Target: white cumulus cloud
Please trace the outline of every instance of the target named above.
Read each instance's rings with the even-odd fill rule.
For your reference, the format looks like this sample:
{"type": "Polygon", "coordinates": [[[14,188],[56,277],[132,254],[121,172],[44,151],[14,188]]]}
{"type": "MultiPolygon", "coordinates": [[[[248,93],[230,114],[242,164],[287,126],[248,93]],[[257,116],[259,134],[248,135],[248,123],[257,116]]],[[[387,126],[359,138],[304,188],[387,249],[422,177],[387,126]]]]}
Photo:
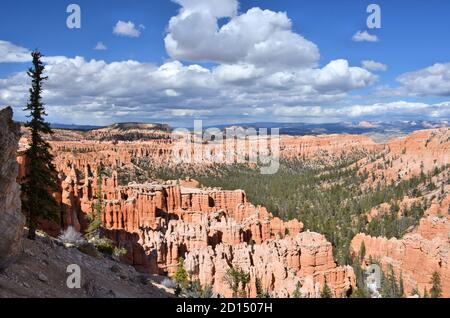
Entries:
{"type": "Polygon", "coordinates": [[[12,44],[11,42],[5,41],[0,40],[0,63],[5,63],[26,62],[31,61],[31,57],[30,52],[29,50],[19,46],[12,44]]]}
{"type": "MultiPolygon", "coordinates": [[[[259,8],[252,8],[245,12],[239,12],[239,3],[235,0],[175,0],[180,6],[179,11],[170,19],[165,40],[166,50],[172,59],[161,65],[132,61],[118,61],[109,63],[101,60],[88,60],[83,57],[50,56],[46,58],[46,70],[49,80],[45,85],[44,98],[53,121],[85,123],[91,123],[94,117],[98,124],[129,120],[158,121],[185,120],[189,117],[200,116],[213,121],[245,121],[275,119],[289,115],[349,117],[350,109],[341,110],[336,106],[351,98],[354,91],[368,87],[377,81],[378,77],[365,68],[350,65],[346,59],[320,62],[320,54],[318,46],[293,30],[291,21],[286,12],[276,12],[259,8]],[[197,65],[204,61],[213,63],[208,66],[197,65]]],[[[20,113],[27,98],[28,81],[26,73],[22,72],[0,80],[0,104],[11,104],[20,113]]],[[[143,27],[138,27],[132,22],[119,21],[114,30],[117,35],[138,36],[143,27]]]]}
{"type": "MultiPolygon", "coordinates": [[[[281,70],[275,73],[251,65],[225,64],[210,69],[197,65],[184,65],[178,61],[171,61],[159,66],[130,60],[110,63],[99,60],[87,60],[82,57],[69,58],[65,57],[47,57],[46,74],[50,79],[45,83],[43,96],[53,121],[65,121],[83,123],[90,123],[94,117],[97,123],[109,123],[117,121],[134,120],[162,121],[177,118],[185,119],[180,114],[203,116],[207,118],[238,119],[244,116],[265,116],[278,106],[291,107],[313,103],[332,103],[346,97],[347,92],[370,84],[377,78],[366,70],[356,67],[350,67],[345,60],[332,61],[323,68],[288,70],[281,70]]],[[[22,72],[0,80],[0,104],[13,105],[19,114],[26,102],[29,83],[26,73],[22,72]]]]}
{"type": "Polygon", "coordinates": [[[398,82],[402,84],[402,88],[412,95],[423,95],[446,96],[450,96],[450,63],[438,63],[423,69],[403,74],[397,78],[398,82]]]}
{"type": "Polygon", "coordinates": [[[140,36],[141,32],[136,26],[133,22],[130,21],[126,22],[119,20],[113,29],[113,33],[120,36],[130,37],[134,37],[135,38],[140,36]]]}
{"type": "Polygon", "coordinates": [[[292,23],[286,13],[253,8],[242,14],[237,15],[237,0],[211,1],[176,0],[182,7],[178,15],[171,18],[168,28],[168,33],[165,39],[166,50],[172,58],[197,62],[238,63],[244,63],[258,65],[285,67],[312,67],[316,65],[320,57],[319,51],[316,45],[302,36],[292,31],[292,23]],[[228,22],[219,27],[218,20],[221,16],[229,18],[228,22]],[[222,5],[214,6],[217,1],[222,5]]]}
{"type": "Polygon", "coordinates": [[[367,70],[372,71],[387,71],[388,67],[385,64],[371,60],[363,60],[361,63],[362,67],[367,70]]]}
{"type": "Polygon", "coordinates": [[[352,40],[356,42],[378,42],[379,40],[377,36],[369,33],[365,30],[366,31],[358,31],[353,35],[352,40]]]}

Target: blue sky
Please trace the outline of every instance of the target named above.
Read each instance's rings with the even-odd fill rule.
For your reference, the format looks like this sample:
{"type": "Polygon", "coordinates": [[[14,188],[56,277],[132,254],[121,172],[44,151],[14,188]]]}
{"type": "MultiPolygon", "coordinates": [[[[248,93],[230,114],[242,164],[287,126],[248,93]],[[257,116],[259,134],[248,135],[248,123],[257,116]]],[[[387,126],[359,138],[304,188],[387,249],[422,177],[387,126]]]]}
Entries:
{"type": "Polygon", "coordinates": [[[311,122],[404,119],[424,119],[445,120],[449,118],[450,72],[450,42],[446,40],[450,29],[450,2],[436,0],[426,1],[385,1],[323,0],[313,1],[279,0],[222,0],[219,5],[208,4],[208,0],[146,1],[140,0],[52,1],[4,0],[0,17],[0,105],[13,105],[18,120],[23,120],[21,106],[26,100],[26,78],[22,75],[30,63],[22,58],[10,57],[37,48],[49,57],[60,57],[58,61],[49,61],[48,110],[51,121],[85,124],[107,124],[119,121],[164,121],[174,124],[187,123],[198,117],[212,123],[264,121],[311,122]],[[368,30],[366,8],[371,2],[381,6],[382,29],[368,30]],[[67,29],[66,24],[66,6],[76,2],[81,8],[81,29],[67,29]],[[112,30],[119,21],[132,23],[139,36],[119,35],[112,30]],[[375,42],[351,40],[357,31],[367,31],[379,40],[375,42]],[[228,35],[216,35],[226,25],[233,25],[236,29],[231,40],[228,35]],[[372,61],[385,66],[386,70],[364,68],[361,61],[372,61]],[[99,41],[106,46],[107,50],[93,50],[99,41]],[[118,74],[123,77],[119,84],[112,79],[118,74]],[[73,76],[64,76],[69,65],[73,76]],[[169,35],[175,45],[168,44],[169,35]],[[269,51],[277,43],[277,51],[269,51]],[[215,49],[230,40],[222,49],[215,49]],[[169,26],[170,18],[177,20],[169,26]]]}

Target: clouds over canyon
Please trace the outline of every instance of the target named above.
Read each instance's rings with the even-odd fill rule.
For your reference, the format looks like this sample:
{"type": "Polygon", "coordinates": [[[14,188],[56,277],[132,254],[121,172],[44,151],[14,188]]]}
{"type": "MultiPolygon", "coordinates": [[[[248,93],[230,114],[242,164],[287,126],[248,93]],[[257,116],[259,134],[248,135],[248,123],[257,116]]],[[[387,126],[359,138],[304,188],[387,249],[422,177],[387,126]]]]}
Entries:
{"type": "MultiPolygon", "coordinates": [[[[98,125],[128,120],[183,122],[188,117],[197,117],[209,120],[213,123],[228,121],[264,121],[349,120],[398,112],[411,112],[439,118],[449,114],[449,102],[438,105],[432,104],[373,100],[361,101],[360,90],[369,90],[375,86],[379,76],[371,72],[386,70],[385,64],[368,60],[363,63],[363,67],[353,66],[345,59],[321,61],[319,46],[293,30],[292,22],[286,13],[253,8],[241,13],[237,0],[175,0],[180,6],[178,13],[169,20],[164,40],[165,48],[170,60],[161,65],[140,62],[132,60],[107,63],[101,60],[88,60],[83,57],[46,57],[48,81],[44,95],[52,121],[88,123],[95,117],[98,125]]],[[[425,95],[450,96],[450,64],[437,64],[428,68],[398,76],[397,97],[399,90],[405,92],[404,96],[425,95]]],[[[0,105],[12,105],[18,112],[26,102],[29,83],[25,71],[0,79],[0,105]]],[[[0,41],[0,63],[27,62],[29,50],[6,41],[0,41]]]]}

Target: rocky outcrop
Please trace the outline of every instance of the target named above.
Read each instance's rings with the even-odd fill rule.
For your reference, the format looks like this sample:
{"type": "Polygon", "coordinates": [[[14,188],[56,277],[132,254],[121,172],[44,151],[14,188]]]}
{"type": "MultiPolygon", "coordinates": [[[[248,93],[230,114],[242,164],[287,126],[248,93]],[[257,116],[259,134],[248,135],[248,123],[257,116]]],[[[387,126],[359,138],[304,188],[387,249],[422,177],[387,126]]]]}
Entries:
{"type": "MultiPolygon", "coordinates": [[[[68,175],[73,164],[81,172],[90,167],[94,168],[100,165],[110,169],[118,169],[123,168],[130,172],[145,161],[150,161],[154,168],[163,167],[174,167],[178,165],[174,158],[179,146],[169,133],[163,130],[148,130],[148,137],[143,130],[136,131],[131,129],[106,128],[87,132],[80,132],[64,130],[57,130],[51,137],[50,143],[55,154],[55,164],[58,170],[68,175]],[[136,134],[136,138],[130,136],[129,134],[136,134]]],[[[279,141],[280,149],[279,157],[283,159],[306,159],[316,161],[332,163],[346,155],[365,154],[380,150],[383,146],[375,144],[368,136],[346,135],[326,135],[322,136],[281,136],[279,141]]],[[[259,148],[259,152],[266,147],[271,150],[266,138],[262,138],[250,139],[244,143],[239,143],[234,140],[226,140],[222,143],[224,150],[233,154],[233,162],[240,162],[242,153],[249,154],[259,148]]],[[[206,142],[199,146],[204,158],[218,156],[216,144],[206,142]]],[[[215,162],[202,161],[186,164],[184,168],[206,169],[215,162]]],[[[23,145],[27,145],[27,131],[24,129],[23,145]]],[[[184,147],[193,150],[190,143],[184,147]]]]}
{"type": "MultiPolygon", "coordinates": [[[[230,297],[230,291],[223,277],[229,267],[237,266],[250,273],[251,280],[247,288],[247,295],[256,297],[256,279],[260,279],[264,288],[274,297],[288,297],[292,295],[299,282],[302,286],[301,292],[306,297],[318,297],[325,283],[330,286],[334,296],[341,297],[351,292],[355,285],[353,270],[348,267],[337,267],[333,259],[331,245],[323,236],[313,233],[301,233],[304,225],[295,219],[287,222],[275,217],[263,207],[253,205],[247,201],[246,194],[242,190],[228,191],[217,188],[201,188],[195,180],[152,182],[144,184],[131,183],[127,186],[118,186],[117,173],[113,172],[112,177],[102,177],[101,192],[104,206],[103,221],[107,234],[119,246],[129,251],[123,260],[145,273],[172,275],[175,271],[180,257],[186,258],[186,268],[199,278],[202,284],[213,286],[216,293],[230,297]]],[[[97,199],[98,187],[98,177],[90,165],[85,165],[82,174],[73,164],[64,168],[61,201],[63,206],[62,217],[65,226],[71,225],[82,230],[86,227],[85,216],[92,213],[92,208],[97,199]]]]}
{"type": "Polygon", "coordinates": [[[366,154],[382,149],[382,145],[377,145],[370,137],[362,135],[322,135],[320,136],[303,136],[299,137],[295,136],[282,136],[280,143],[280,152],[282,158],[290,159],[307,159],[315,161],[324,161],[328,163],[335,161],[345,155],[366,154]]]}
{"type": "MultiPolygon", "coordinates": [[[[241,190],[229,191],[213,188],[188,188],[180,186],[177,182],[134,184],[124,187],[118,186],[114,175],[111,179],[103,179],[102,190],[104,205],[103,223],[115,241],[123,243],[127,241],[127,247],[129,251],[128,262],[142,269],[149,268],[153,270],[159,268],[158,272],[172,273],[179,259],[187,252],[197,248],[222,244],[238,244],[243,242],[258,244],[273,238],[284,238],[287,234],[296,235],[303,229],[303,224],[295,220],[287,222],[273,216],[263,207],[256,207],[247,202],[245,193],[241,190]]],[[[94,196],[98,186],[87,179],[87,185],[78,189],[80,206],[72,207],[86,214],[92,213],[92,204],[97,200],[94,196]]]]}
{"type": "Polygon", "coordinates": [[[368,156],[362,159],[358,164],[361,173],[369,172],[372,178],[368,178],[368,182],[375,185],[381,182],[388,183],[399,180],[407,180],[420,175],[422,172],[426,174],[450,164],[450,128],[441,128],[437,129],[417,131],[408,136],[391,140],[384,145],[384,149],[380,149],[377,155],[368,156]]]}
{"type": "Polygon", "coordinates": [[[16,181],[18,170],[18,166],[16,160],[16,155],[19,137],[19,125],[13,123],[12,118],[13,113],[10,107],[0,111],[0,269],[6,267],[11,261],[15,255],[19,252],[25,219],[21,211],[20,188],[16,181]]]}
{"type": "Polygon", "coordinates": [[[174,272],[180,257],[184,258],[186,253],[210,246],[214,248],[220,244],[224,244],[232,246],[244,243],[251,245],[257,245],[271,239],[277,239],[287,237],[286,232],[288,226],[292,235],[297,235],[303,229],[303,224],[297,221],[292,221],[288,223],[280,222],[285,230],[281,234],[278,228],[272,228],[271,223],[274,219],[272,215],[268,213],[263,208],[248,205],[247,216],[242,216],[242,221],[238,221],[222,210],[207,213],[188,211],[182,212],[179,219],[169,220],[158,218],[159,224],[153,228],[146,228],[138,232],[139,236],[139,242],[148,255],[152,255],[157,258],[149,258],[163,270],[170,274],[174,272]]]}
{"type": "MultiPolygon", "coordinates": [[[[329,285],[334,296],[343,297],[355,287],[353,270],[348,267],[337,267],[333,259],[331,245],[321,234],[302,232],[303,224],[296,220],[287,222],[275,217],[263,207],[251,205],[242,190],[230,191],[213,188],[202,188],[196,180],[158,181],[120,186],[117,171],[126,171],[132,181],[135,173],[142,169],[174,166],[174,145],[168,132],[163,129],[150,130],[143,135],[141,127],[111,127],[84,133],[58,131],[51,143],[56,156],[55,164],[60,174],[61,193],[57,196],[62,206],[61,214],[64,227],[72,226],[81,231],[87,227],[86,216],[92,213],[98,190],[96,170],[98,166],[104,167],[111,175],[102,179],[103,222],[109,237],[129,252],[123,259],[143,272],[170,275],[174,273],[180,257],[184,257],[186,267],[205,285],[211,285],[218,294],[229,296],[231,292],[223,278],[229,267],[238,267],[250,274],[251,281],[246,288],[246,294],[256,296],[256,279],[260,280],[264,289],[274,296],[291,297],[299,282],[302,287],[300,292],[307,297],[318,297],[325,283],[329,285]]],[[[449,143],[449,129],[418,131],[407,138],[393,140],[384,145],[375,144],[368,136],[337,135],[292,137],[280,136],[280,155],[282,159],[302,160],[308,163],[333,164],[342,159],[363,159],[354,165],[362,172],[370,172],[373,183],[403,179],[439,168],[448,163],[449,143]]],[[[401,240],[377,239],[359,235],[353,240],[352,249],[356,256],[362,241],[366,242],[367,256],[372,255],[382,259],[381,264],[393,264],[395,271],[404,275],[405,287],[408,291],[415,287],[424,288],[429,282],[432,270],[414,269],[416,258],[437,272],[447,261],[445,254],[448,238],[443,234],[447,228],[446,221],[435,214],[423,219],[417,231],[401,240]]],[[[211,169],[208,161],[188,166],[183,169],[211,169]]],[[[55,236],[61,230],[58,226],[46,224],[44,228],[55,236]]],[[[381,205],[378,210],[369,211],[369,217],[374,217],[390,207],[381,205]]],[[[233,140],[226,142],[225,146],[235,151],[233,140]]],[[[442,280],[448,279],[445,268],[440,270],[442,280]]],[[[253,139],[245,147],[252,147],[261,140],[253,139]]],[[[414,200],[404,200],[405,210],[414,200]]],[[[203,151],[210,149],[208,143],[203,143],[203,151]]],[[[445,176],[441,175],[436,183],[440,184],[445,176]]],[[[25,159],[19,156],[18,161],[23,165],[25,159]]]]}
{"type": "Polygon", "coordinates": [[[323,287],[326,283],[330,287],[334,297],[344,297],[350,294],[355,285],[355,277],[352,268],[348,266],[337,267],[333,259],[331,244],[320,234],[309,232],[305,232],[292,236],[288,236],[282,239],[271,239],[256,245],[250,245],[246,243],[234,244],[222,243],[214,247],[210,246],[195,249],[186,254],[185,268],[196,276],[204,286],[212,286],[215,292],[226,297],[234,296],[225,278],[227,271],[231,268],[237,268],[250,275],[250,281],[245,287],[245,293],[251,297],[257,297],[256,282],[260,281],[262,289],[267,292],[273,297],[292,297],[297,287],[301,286],[299,291],[303,297],[315,298],[320,296],[323,287]]]}
{"type": "Polygon", "coordinates": [[[419,226],[411,233],[406,235],[401,239],[394,238],[389,240],[382,237],[371,237],[364,234],[359,234],[351,241],[351,250],[354,257],[358,255],[363,242],[365,249],[365,256],[364,265],[368,265],[370,259],[378,260],[386,271],[392,266],[398,279],[402,276],[406,293],[409,295],[415,287],[423,295],[425,288],[428,292],[432,286],[431,279],[434,272],[439,273],[441,278],[443,297],[450,297],[450,220],[449,209],[450,197],[448,197],[440,204],[433,204],[426,213],[425,217],[421,219],[419,226]]]}
{"type": "MultiPolygon", "coordinates": [[[[353,270],[349,267],[337,267],[333,259],[331,244],[321,235],[314,233],[301,233],[303,224],[295,220],[285,222],[272,216],[265,208],[254,206],[248,202],[243,191],[227,191],[216,189],[186,188],[170,182],[164,184],[153,183],[143,185],[131,184],[127,187],[118,187],[116,193],[106,191],[104,222],[111,238],[129,251],[125,260],[142,271],[171,275],[175,272],[180,256],[186,259],[186,269],[199,279],[204,286],[209,285],[213,287],[215,292],[229,297],[231,292],[223,278],[229,267],[238,267],[250,274],[251,279],[247,287],[247,296],[256,297],[256,279],[260,279],[264,288],[274,297],[291,297],[299,282],[302,286],[301,292],[306,297],[318,297],[325,283],[330,286],[335,297],[342,297],[351,292],[355,285],[353,270]]],[[[115,183],[111,180],[105,180],[104,186],[107,190],[109,182],[115,183]]]]}
{"type": "Polygon", "coordinates": [[[52,298],[163,298],[174,297],[174,290],[163,286],[164,277],[146,275],[138,272],[133,268],[114,259],[94,254],[95,250],[91,251],[81,248],[65,247],[61,240],[45,236],[38,232],[35,240],[23,239],[23,257],[13,266],[9,266],[4,272],[0,272],[0,299],[7,298],[41,298],[45,299],[52,298]],[[80,267],[81,275],[80,288],[68,288],[65,281],[75,282],[67,278],[71,270],[77,270],[68,264],[75,264],[80,267]]]}
{"type": "MultiPolygon", "coordinates": [[[[171,127],[164,124],[124,123],[118,123],[110,126],[97,129],[82,131],[84,130],[54,129],[55,134],[45,137],[52,141],[109,141],[113,142],[120,141],[138,141],[167,139],[170,137],[171,127]]],[[[30,133],[26,128],[22,128],[22,132],[25,137],[29,137],[30,133]]]]}

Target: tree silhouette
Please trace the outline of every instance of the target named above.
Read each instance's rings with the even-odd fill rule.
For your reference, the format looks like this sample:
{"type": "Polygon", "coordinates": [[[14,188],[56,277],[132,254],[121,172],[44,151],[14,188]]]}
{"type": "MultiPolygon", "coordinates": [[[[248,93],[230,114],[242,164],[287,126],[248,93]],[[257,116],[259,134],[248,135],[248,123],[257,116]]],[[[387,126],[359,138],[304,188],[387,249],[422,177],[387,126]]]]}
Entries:
{"type": "Polygon", "coordinates": [[[50,151],[52,147],[44,140],[43,135],[50,134],[54,134],[49,125],[43,118],[47,116],[41,96],[43,90],[42,83],[48,78],[43,76],[43,74],[45,68],[41,60],[42,56],[40,52],[35,51],[31,53],[33,66],[27,73],[32,80],[32,86],[29,91],[30,95],[28,104],[24,110],[31,113],[27,116],[31,119],[24,125],[30,130],[31,136],[29,147],[26,151],[26,173],[22,185],[22,205],[29,229],[28,238],[34,240],[36,235],[37,224],[39,219],[57,220],[59,216],[59,206],[51,192],[58,189],[56,170],[52,162],[53,156],[50,151]]]}

